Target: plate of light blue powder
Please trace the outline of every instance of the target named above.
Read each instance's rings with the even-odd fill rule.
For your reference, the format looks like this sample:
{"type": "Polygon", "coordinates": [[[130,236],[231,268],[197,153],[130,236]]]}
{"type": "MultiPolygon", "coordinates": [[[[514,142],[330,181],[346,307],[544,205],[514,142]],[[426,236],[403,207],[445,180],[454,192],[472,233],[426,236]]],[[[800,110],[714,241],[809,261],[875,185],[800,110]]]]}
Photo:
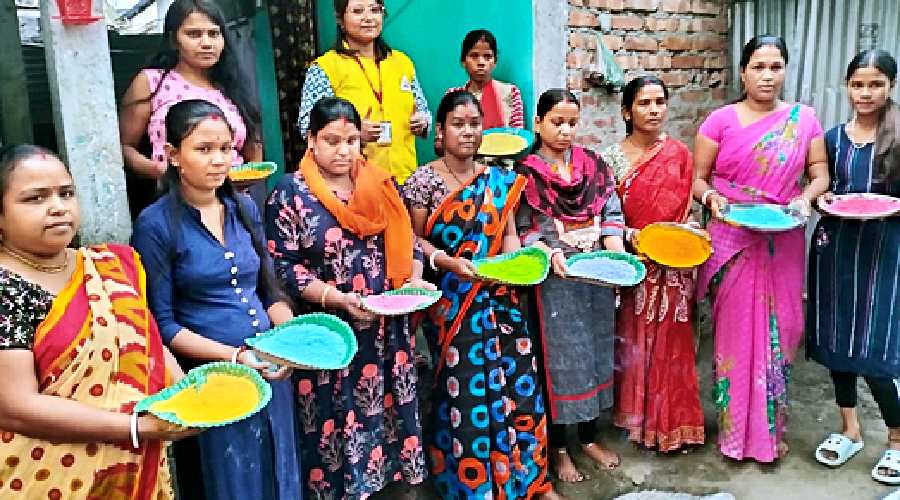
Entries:
{"type": "Polygon", "coordinates": [[[356,354],[358,347],[355,335],[349,324],[334,315],[319,313],[314,313],[299,316],[258,336],[246,339],[245,343],[256,351],[257,355],[264,361],[305,369],[331,370],[345,368],[356,354]]]}
{"type": "Polygon", "coordinates": [[[804,225],[806,221],[804,217],[782,205],[757,203],[734,203],[727,206],[723,214],[724,220],[730,224],[760,232],[781,232],[791,230],[804,225]]]}
{"type": "Polygon", "coordinates": [[[566,263],[568,270],[567,277],[600,285],[609,286],[633,286],[641,282],[646,274],[646,268],[638,258],[631,254],[606,250],[601,251],[577,254],[568,258],[566,263]]]}

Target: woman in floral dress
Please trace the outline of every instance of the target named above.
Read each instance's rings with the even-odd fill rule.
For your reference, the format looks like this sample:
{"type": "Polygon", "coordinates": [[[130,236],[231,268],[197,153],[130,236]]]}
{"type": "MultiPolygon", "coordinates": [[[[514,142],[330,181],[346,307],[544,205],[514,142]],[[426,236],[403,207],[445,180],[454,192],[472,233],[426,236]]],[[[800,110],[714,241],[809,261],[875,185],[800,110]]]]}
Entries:
{"type": "Polygon", "coordinates": [[[308,499],[363,499],[394,482],[421,483],[426,476],[416,393],[416,373],[413,363],[413,341],[406,316],[378,317],[360,308],[360,295],[378,294],[408,284],[434,288],[420,280],[422,265],[414,258],[414,238],[409,217],[389,173],[360,157],[360,116],[347,100],[330,97],[318,101],[310,113],[309,149],[297,173],[284,177],[267,202],[267,232],[276,270],[301,312],[323,311],[347,319],[356,334],[359,350],[349,367],[335,371],[298,370],[295,374],[298,397],[303,482],[308,499]]]}

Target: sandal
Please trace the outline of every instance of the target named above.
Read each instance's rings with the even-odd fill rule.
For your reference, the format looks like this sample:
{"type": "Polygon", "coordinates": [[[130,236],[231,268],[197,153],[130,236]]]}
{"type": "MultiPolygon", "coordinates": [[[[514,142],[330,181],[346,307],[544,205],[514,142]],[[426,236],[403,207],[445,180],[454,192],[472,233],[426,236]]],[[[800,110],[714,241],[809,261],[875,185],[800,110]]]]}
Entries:
{"type": "Polygon", "coordinates": [[[854,441],[843,434],[833,433],[817,447],[815,451],[815,457],[818,462],[830,467],[840,467],[864,448],[864,441],[854,441]],[[824,452],[831,452],[837,456],[834,458],[829,458],[824,452]]]}
{"type": "Polygon", "coordinates": [[[874,479],[885,484],[894,485],[900,485],[900,451],[891,449],[887,449],[884,453],[882,457],[876,465],[872,468],[871,474],[874,479]],[[895,473],[895,475],[882,474],[879,469],[886,469],[895,473]]]}

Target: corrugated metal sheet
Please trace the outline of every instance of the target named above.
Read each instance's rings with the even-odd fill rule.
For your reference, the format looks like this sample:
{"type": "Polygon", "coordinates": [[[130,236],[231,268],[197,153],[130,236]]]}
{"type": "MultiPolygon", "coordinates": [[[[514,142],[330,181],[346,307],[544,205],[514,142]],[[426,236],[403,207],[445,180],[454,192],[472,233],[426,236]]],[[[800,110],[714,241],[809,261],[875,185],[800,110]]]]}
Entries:
{"type": "Polygon", "coordinates": [[[887,50],[896,57],[900,56],[900,0],[735,0],[732,5],[732,21],[731,48],[734,91],[739,92],[739,58],[744,43],[755,35],[768,33],[782,36],[788,44],[790,59],[783,95],[787,101],[798,101],[814,106],[821,122],[827,129],[849,118],[850,112],[844,79],[847,63],[861,50],[873,47],[870,27],[876,25],[875,47],[887,50]]]}

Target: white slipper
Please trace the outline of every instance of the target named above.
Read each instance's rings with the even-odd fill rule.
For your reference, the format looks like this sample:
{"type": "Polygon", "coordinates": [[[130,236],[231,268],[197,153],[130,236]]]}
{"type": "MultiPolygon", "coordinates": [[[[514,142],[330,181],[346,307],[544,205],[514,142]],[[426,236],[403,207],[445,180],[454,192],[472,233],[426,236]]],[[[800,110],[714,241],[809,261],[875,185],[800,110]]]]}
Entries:
{"type": "Polygon", "coordinates": [[[881,500],[900,500],[900,490],[897,490],[893,492],[882,498],[884,499],[881,500]]]}
{"type": "Polygon", "coordinates": [[[873,468],[871,474],[876,481],[891,485],[900,485],[900,475],[891,476],[882,474],[878,470],[882,468],[888,469],[897,473],[900,474],[900,451],[891,449],[887,449],[884,453],[882,457],[879,461],[873,468]]]}
{"type": "Polygon", "coordinates": [[[864,447],[864,441],[855,442],[843,434],[836,433],[831,435],[817,447],[815,454],[816,460],[825,465],[832,467],[838,467],[844,464],[864,447]],[[832,459],[825,456],[824,452],[831,452],[838,456],[832,459]]]}

